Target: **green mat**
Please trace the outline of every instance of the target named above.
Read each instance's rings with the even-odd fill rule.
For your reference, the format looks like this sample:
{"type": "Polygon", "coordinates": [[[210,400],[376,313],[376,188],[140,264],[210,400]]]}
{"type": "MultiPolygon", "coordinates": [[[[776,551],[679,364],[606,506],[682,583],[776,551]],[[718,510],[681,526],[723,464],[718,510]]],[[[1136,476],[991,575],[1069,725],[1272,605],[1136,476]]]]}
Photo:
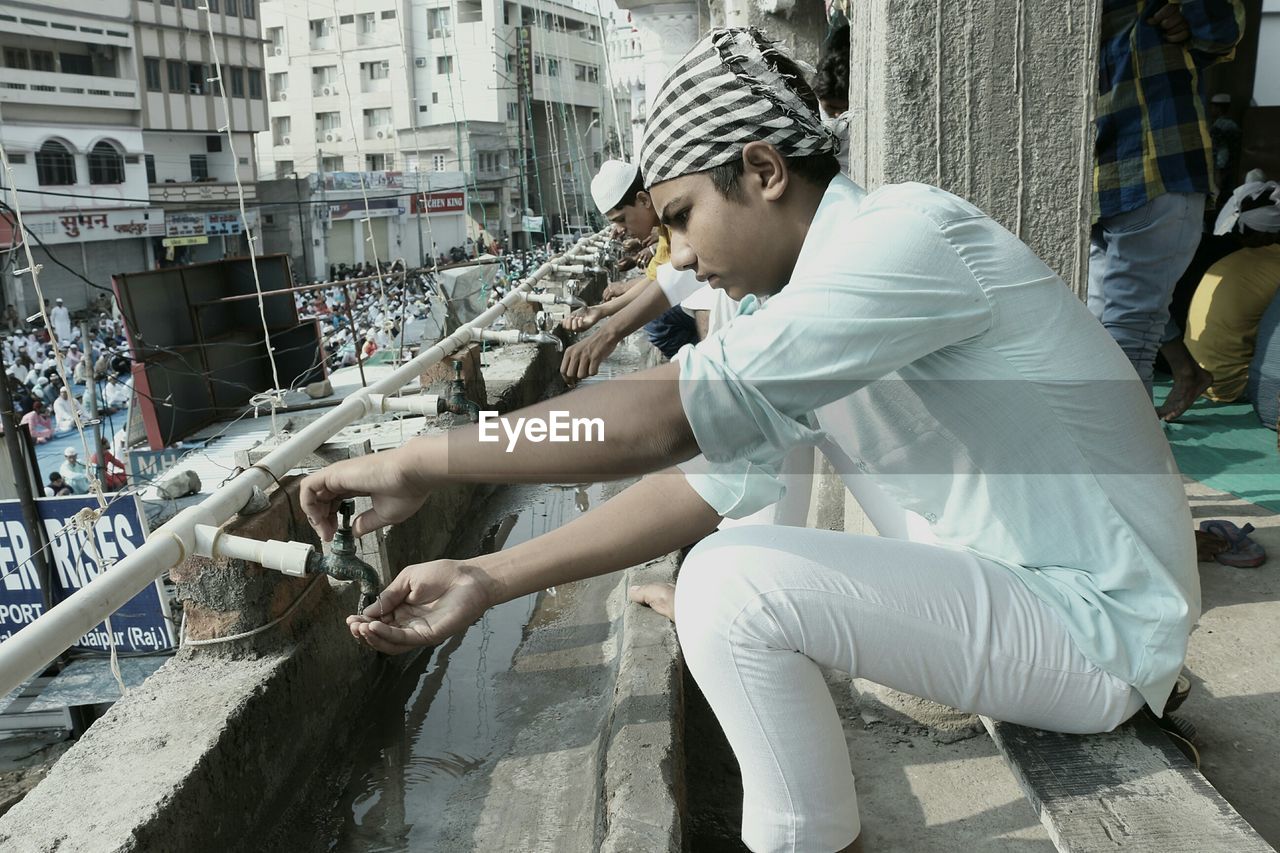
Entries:
{"type": "MultiPolygon", "coordinates": [[[[1274,512],[1280,512],[1280,454],[1277,450],[1277,433],[1263,426],[1249,402],[1226,404],[1212,402],[1202,398],[1175,423],[1165,425],[1165,431],[1181,473],[1212,488],[1229,493],[1274,512]]],[[[1155,383],[1155,396],[1158,406],[1170,392],[1171,382],[1155,383]]]]}

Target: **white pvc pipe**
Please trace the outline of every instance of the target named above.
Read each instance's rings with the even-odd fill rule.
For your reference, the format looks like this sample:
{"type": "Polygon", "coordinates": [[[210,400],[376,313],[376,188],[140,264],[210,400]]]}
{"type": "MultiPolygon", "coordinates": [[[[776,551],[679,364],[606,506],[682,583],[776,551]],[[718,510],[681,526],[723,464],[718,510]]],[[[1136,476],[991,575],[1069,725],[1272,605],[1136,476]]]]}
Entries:
{"type": "MultiPolygon", "coordinates": [[[[478,338],[476,333],[521,299],[521,291],[556,270],[558,256],[545,263],[488,310],[375,383],[358,390],[269,453],[265,458],[222,486],[198,504],[185,508],[152,533],[145,543],[105,572],[0,644],[0,695],[6,694],[54,660],[62,652],[168,570],[196,552],[196,525],[219,527],[231,519],[250,498],[255,487],[265,490],[340,430],[370,413],[371,394],[391,394],[406,385],[426,368],[478,338]]],[[[587,244],[591,238],[583,238],[575,247],[587,244]]]]}
{"type": "Polygon", "coordinates": [[[300,577],[306,574],[307,560],[314,551],[313,545],[300,542],[273,540],[258,540],[226,533],[221,528],[197,523],[194,530],[196,551],[200,555],[212,558],[224,558],[245,560],[282,573],[300,577]]]}
{"type": "Polygon", "coordinates": [[[380,394],[370,394],[369,401],[371,412],[379,414],[393,412],[407,412],[419,414],[432,415],[440,414],[438,395],[417,395],[409,397],[396,397],[380,394]]]}

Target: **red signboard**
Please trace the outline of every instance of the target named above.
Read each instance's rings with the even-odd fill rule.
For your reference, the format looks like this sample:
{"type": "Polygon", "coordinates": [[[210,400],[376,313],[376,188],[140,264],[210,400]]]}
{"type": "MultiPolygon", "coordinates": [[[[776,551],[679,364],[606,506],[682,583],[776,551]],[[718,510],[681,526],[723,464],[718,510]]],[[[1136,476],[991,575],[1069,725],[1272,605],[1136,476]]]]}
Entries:
{"type": "Polygon", "coordinates": [[[15,220],[10,214],[6,213],[0,212],[0,251],[5,251],[20,245],[21,241],[15,220]]]}
{"type": "Polygon", "coordinates": [[[411,196],[411,213],[418,214],[425,212],[430,214],[461,213],[465,211],[465,193],[461,190],[415,194],[411,196]]]}

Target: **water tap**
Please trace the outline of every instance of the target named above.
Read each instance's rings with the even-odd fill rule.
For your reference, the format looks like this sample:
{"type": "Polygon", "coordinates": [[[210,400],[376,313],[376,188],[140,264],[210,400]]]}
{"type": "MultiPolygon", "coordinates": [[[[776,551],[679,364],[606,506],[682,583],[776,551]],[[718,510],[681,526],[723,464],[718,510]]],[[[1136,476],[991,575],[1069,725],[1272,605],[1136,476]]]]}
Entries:
{"type": "Polygon", "coordinates": [[[545,332],[534,333],[520,332],[519,338],[519,342],[523,343],[550,344],[554,345],[558,351],[563,352],[564,346],[563,342],[558,336],[545,332]]]}
{"type": "Polygon", "coordinates": [[[462,365],[460,361],[454,361],[455,377],[452,383],[451,394],[447,400],[442,398],[438,405],[441,413],[448,412],[459,415],[466,415],[473,424],[479,421],[479,406],[467,397],[465,383],[462,377],[462,365]]]}
{"type": "Polygon", "coordinates": [[[367,607],[377,599],[381,589],[380,581],[374,568],[356,556],[356,540],[352,528],[352,517],[355,508],[353,500],[347,499],[340,502],[339,508],[340,522],[331,544],[330,554],[326,555],[313,551],[307,559],[307,572],[312,573],[323,573],[340,580],[359,580],[361,591],[361,610],[367,607]]]}

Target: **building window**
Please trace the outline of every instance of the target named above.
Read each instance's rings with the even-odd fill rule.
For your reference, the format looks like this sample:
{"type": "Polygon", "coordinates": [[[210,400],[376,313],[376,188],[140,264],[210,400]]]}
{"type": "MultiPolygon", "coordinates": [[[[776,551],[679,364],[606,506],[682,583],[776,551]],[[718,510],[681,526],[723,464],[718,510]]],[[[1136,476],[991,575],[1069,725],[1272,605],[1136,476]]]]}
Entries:
{"type": "Polygon", "coordinates": [[[547,74],[551,77],[559,77],[559,59],[549,57],[547,60],[547,74]]]}
{"type": "Polygon", "coordinates": [[[282,27],[274,27],[266,29],[266,37],[270,44],[273,51],[283,52],[284,40],[284,32],[282,27]]]}
{"type": "Polygon", "coordinates": [[[160,63],[160,60],[155,58],[145,58],[144,63],[146,87],[148,91],[161,91],[162,87],[160,63]]]}
{"type": "Polygon", "coordinates": [[[451,75],[453,71],[453,56],[437,56],[437,74],[451,75]]]}
{"type": "Polygon", "coordinates": [[[49,140],[44,143],[37,152],[35,157],[37,170],[38,184],[44,186],[61,186],[74,185],[76,181],[75,163],[71,152],[62,144],[54,140],[49,140]]]}
{"type": "Polygon", "coordinates": [[[231,95],[234,97],[243,97],[245,93],[244,82],[244,73],[242,68],[234,66],[224,68],[224,75],[229,78],[231,95]]]}
{"type": "Polygon", "coordinates": [[[242,16],[247,19],[252,19],[256,18],[256,0],[242,0],[242,16]]]}
{"type": "Polygon", "coordinates": [[[362,13],[357,16],[358,20],[358,33],[368,35],[376,32],[376,17],[374,13],[362,13]]]}
{"type": "Polygon", "coordinates": [[[212,87],[208,84],[207,77],[207,70],[205,65],[201,63],[188,63],[187,69],[188,73],[189,90],[191,94],[203,94],[212,91],[212,87]]]}
{"type": "Polygon", "coordinates": [[[381,11],[380,16],[381,20],[390,20],[396,18],[396,12],[393,8],[392,10],[385,10],[381,11]]]}
{"type": "Polygon", "coordinates": [[[318,135],[341,129],[341,112],[330,112],[316,113],[315,117],[318,135]]]}
{"type": "Polygon", "coordinates": [[[226,0],[225,4],[226,8],[226,14],[232,16],[237,16],[239,13],[239,4],[238,0],[226,0]]]}
{"type": "Polygon", "coordinates": [[[507,116],[508,120],[515,121],[519,119],[519,104],[516,102],[509,102],[506,106],[507,116]]]}
{"type": "Polygon", "coordinates": [[[93,75],[93,62],[88,54],[61,53],[60,58],[61,72],[65,74],[93,75]]]}
{"type": "Polygon", "coordinates": [[[261,100],[263,96],[262,77],[262,73],[260,69],[247,69],[248,89],[250,99],[261,100]]]}
{"type": "Polygon", "coordinates": [[[183,63],[173,60],[167,60],[168,88],[170,92],[184,92],[186,89],[185,84],[185,76],[183,63]]]}
{"type": "Polygon", "coordinates": [[[451,36],[451,8],[428,9],[427,14],[427,22],[431,38],[446,38],[451,36]]]}
{"type": "Polygon", "coordinates": [[[436,171],[445,171],[446,161],[444,154],[437,154],[432,156],[433,169],[436,171]]]}
{"type": "Polygon", "coordinates": [[[363,113],[366,129],[377,129],[390,126],[392,121],[391,108],[376,108],[374,109],[365,109],[363,113]]]}
{"type": "Polygon", "coordinates": [[[119,151],[108,142],[103,141],[96,144],[87,156],[90,183],[95,185],[102,184],[124,184],[124,165],[123,158],[119,151]]]}
{"type": "Polygon", "coordinates": [[[208,169],[208,159],[207,154],[190,154],[189,160],[192,182],[207,180],[209,176],[208,169]]]}
{"type": "Polygon", "coordinates": [[[543,58],[540,54],[535,54],[533,58],[533,72],[540,75],[544,73],[543,58]]]}
{"type": "Polygon", "coordinates": [[[276,162],[276,179],[282,179],[295,172],[294,160],[280,160],[276,162]]]}
{"type": "Polygon", "coordinates": [[[387,171],[393,169],[393,155],[379,154],[366,155],[366,171],[387,171]]]}
{"type": "Polygon", "coordinates": [[[363,77],[370,80],[385,79],[389,78],[389,62],[385,60],[380,61],[368,62],[360,63],[361,73],[363,77]]]}
{"type": "Polygon", "coordinates": [[[339,20],[340,25],[349,25],[354,23],[354,14],[347,14],[345,15],[340,15],[339,20]]]}
{"type": "Polygon", "coordinates": [[[36,71],[53,72],[56,70],[54,56],[51,51],[39,50],[30,50],[31,69],[36,71]]]}
{"type": "Polygon", "coordinates": [[[220,12],[220,4],[219,0],[207,0],[207,5],[208,11],[212,14],[216,14],[220,12]]]}
{"type": "Polygon", "coordinates": [[[309,23],[309,28],[312,39],[317,39],[329,37],[331,26],[331,19],[327,18],[321,18],[319,19],[311,19],[309,23]]]}
{"type": "Polygon", "coordinates": [[[339,172],[343,171],[344,165],[342,156],[330,156],[321,158],[321,172],[339,172]]]}
{"type": "Polygon", "coordinates": [[[439,104],[439,93],[440,92],[436,91],[432,93],[432,104],[439,104]]]}
{"type": "Polygon", "coordinates": [[[195,0],[182,0],[182,6],[185,8],[194,10],[196,8],[196,4],[195,0]]]}
{"type": "Polygon", "coordinates": [[[144,154],[147,181],[149,185],[157,183],[155,159],[154,155],[150,154],[144,154]]]}

